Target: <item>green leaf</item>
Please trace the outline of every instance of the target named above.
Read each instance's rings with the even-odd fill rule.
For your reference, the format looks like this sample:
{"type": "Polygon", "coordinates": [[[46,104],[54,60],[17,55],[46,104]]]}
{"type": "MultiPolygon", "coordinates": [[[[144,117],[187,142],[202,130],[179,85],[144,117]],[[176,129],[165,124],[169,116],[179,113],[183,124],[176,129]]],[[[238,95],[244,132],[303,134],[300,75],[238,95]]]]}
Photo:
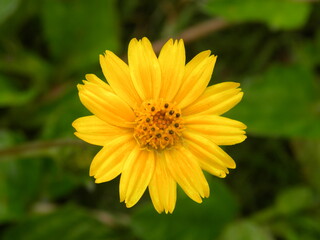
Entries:
{"type": "Polygon", "coordinates": [[[184,195],[182,196],[178,196],[177,206],[173,213],[168,215],[164,214],[159,215],[150,204],[142,208],[135,213],[132,223],[133,225],[133,229],[140,238],[148,240],[150,239],[155,240],[188,240],[199,239],[203,240],[215,239],[220,233],[224,227],[234,219],[238,211],[235,199],[231,192],[227,188],[220,180],[210,180],[213,178],[207,177],[210,181],[211,195],[208,199],[204,199],[202,204],[195,203],[184,195]]]}
{"type": "Polygon", "coordinates": [[[301,64],[307,67],[316,69],[317,67],[320,63],[320,30],[316,31],[316,32],[314,37],[307,40],[303,38],[303,41],[294,41],[294,53],[296,54],[295,58],[298,59],[301,64]]]}
{"type": "Polygon", "coordinates": [[[8,147],[10,147],[16,144],[24,141],[24,137],[22,133],[21,135],[21,132],[10,131],[9,129],[4,129],[0,128],[0,150],[4,149],[8,147]]]}
{"type": "Polygon", "coordinates": [[[40,187],[39,182],[41,182],[41,175],[42,163],[41,159],[14,159],[10,158],[6,159],[2,157],[0,161],[0,222],[8,221],[18,219],[25,214],[29,206],[33,201],[35,199],[40,187]]]}
{"type": "Polygon", "coordinates": [[[26,91],[19,90],[19,89],[15,87],[12,80],[6,76],[4,75],[0,75],[0,107],[11,106],[15,106],[23,104],[33,99],[37,90],[36,88],[32,88],[26,91]]]}
{"type": "Polygon", "coordinates": [[[3,73],[0,73],[0,107],[15,106],[22,105],[27,103],[34,99],[37,95],[43,88],[45,83],[44,79],[46,79],[49,74],[51,69],[45,61],[40,57],[34,53],[25,51],[26,52],[20,52],[16,54],[11,53],[0,55],[0,71],[3,73]]]}
{"type": "MultiPolygon", "coordinates": [[[[45,167],[43,171],[42,182],[43,188],[42,195],[47,199],[51,201],[68,196],[70,194],[77,188],[83,184],[83,177],[88,177],[87,171],[85,171],[85,175],[79,170],[79,166],[76,166],[74,158],[76,157],[75,154],[65,156],[64,151],[61,150],[54,153],[60,157],[55,156],[53,159],[45,159],[45,167]],[[66,159],[71,159],[67,157],[72,155],[72,159],[66,163],[66,159]],[[71,170],[66,167],[73,164],[73,169],[71,170]]],[[[70,149],[66,148],[65,147],[65,151],[70,149]]]]}
{"type": "Polygon", "coordinates": [[[226,228],[219,240],[257,240],[255,239],[264,240],[270,240],[274,239],[270,233],[270,232],[258,225],[253,222],[246,220],[245,221],[241,221],[233,223],[226,228]]]}
{"type": "Polygon", "coordinates": [[[71,0],[67,1],[59,0],[45,0],[42,9],[42,18],[45,37],[47,41],[51,52],[54,57],[58,61],[74,70],[78,70],[89,65],[97,63],[98,59],[98,55],[103,53],[106,49],[116,51],[119,46],[119,31],[117,15],[115,7],[115,0],[106,1],[102,0],[71,0]]]}
{"type": "Polygon", "coordinates": [[[242,121],[248,125],[248,133],[259,136],[286,137],[320,137],[320,127],[319,123],[320,119],[319,105],[320,105],[318,89],[313,75],[311,71],[298,65],[287,66],[273,65],[269,70],[260,76],[257,76],[246,79],[242,85],[244,93],[243,101],[228,115],[242,121]]]}
{"type": "Polygon", "coordinates": [[[11,14],[13,14],[18,7],[20,2],[20,0],[0,0],[0,24],[6,20],[11,14]]]}
{"type": "Polygon", "coordinates": [[[10,228],[4,233],[3,240],[12,239],[35,240],[54,240],[58,239],[69,240],[97,240],[110,239],[111,233],[110,229],[95,219],[87,212],[79,207],[73,206],[67,206],[49,214],[29,217],[20,223],[10,228]]]}
{"type": "Polygon", "coordinates": [[[208,0],[204,7],[205,11],[213,15],[222,17],[231,22],[244,22],[248,21],[265,23],[274,29],[292,29],[302,27],[306,22],[310,13],[311,8],[310,4],[306,1],[282,0],[270,0],[266,1],[248,0],[208,0]]]}
{"type": "Polygon", "coordinates": [[[317,208],[316,204],[314,209],[292,216],[290,215],[284,218],[283,217],[270,219],[269,225],[273,232],[276,233],[277,239],[281,239],[298,240],[302,239],[305,240],[314,240],[318,239],[320,235],[319,222],[320,219],[317,213],[317,208]]]}
{"type": "Polygon", "coordinates": [[[312,206],[313,200],[313,196],[312,192],[309,187],[301,186],[296,186],[298,187],[293,187],[287,190],[280,193],[276,200],[276,207],[279,213],[286,215],[288,215],[293,214],[308,208],[312,206]]]}
{"type": "Polygon", "coordinates": [[[93,115],[84,108],[79,99],[76,87],[75,85],[74,88],[67,91],[66,94],[54,102],[46,105],[41,109],[41,118],[39,118],[43,123],[44,121],[43,128],[42,137],[46,139],[58,138],[65,137],[70,137],[74,138],[74,129],[71,124],[75,120],[80,117],[87,115],[93,115]]]}
{"type": "Polygon", "coordinates": [[[318,140],[307,140],[303,139],[305,140],[296,140],[292,141],[292,148],[296,155],[301,167],[301,171],[304,177],[310,185],[315,188],[319,193],[320,191],[320,176],[319,172],[320,166],[320,141],[318,140]]]}

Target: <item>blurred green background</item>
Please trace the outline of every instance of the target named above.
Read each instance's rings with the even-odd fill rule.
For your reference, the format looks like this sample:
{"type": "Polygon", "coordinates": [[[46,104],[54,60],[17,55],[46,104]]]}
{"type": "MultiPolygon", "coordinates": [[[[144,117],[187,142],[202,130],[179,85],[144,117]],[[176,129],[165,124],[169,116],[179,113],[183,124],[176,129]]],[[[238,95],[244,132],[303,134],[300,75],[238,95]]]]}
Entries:
{"type": "Polygon", "coordinates": [[[319,89],[320,71],[320,3],[313,0],[162,0],[0,0],[0,239],[21,240],[90,240],[103,239],[126,240],[257,240],[315,240],[320,239],[320,93],[319,89]],[[237,161],[237,169],[232,171],[226,179],[218,179],[208,175],[212,195],[200,205],[191,201],[180,190],[175,212],[171,215],[159,215],[153,208],[147,193],[133,209],[126,209],[124,205],[119,203],[118,190],[119,179],[98,185],[88,175],[89,163],[99,148],[77,140],[73,133],[72,120],[89,113],[80,103],[75,84],[80,83],[86,73],[95,73],[102,78],[97,56],[108,48],[125,59],[128,43],[131,38],[144,36],[153,41],[157,51],[163,40],[181,37],[185,39],[188,60],[198,52],[209,49],[219,56],[211,83],[230,81],[240,82],[245,93],[243,101],[227,115],[248,124],[248,139],[241,144],[224,148],[237,161]]]}

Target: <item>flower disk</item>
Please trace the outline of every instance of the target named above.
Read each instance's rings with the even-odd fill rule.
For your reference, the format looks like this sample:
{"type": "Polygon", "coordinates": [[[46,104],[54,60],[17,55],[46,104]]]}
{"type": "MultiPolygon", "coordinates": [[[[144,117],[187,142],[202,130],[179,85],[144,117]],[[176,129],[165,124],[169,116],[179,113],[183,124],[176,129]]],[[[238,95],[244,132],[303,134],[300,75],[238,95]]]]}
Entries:
{"type": "Polygon", "coordinates": [[[106,50],[105,55],[100,55],[100,64],[107,83],[93,74],[87,74],[83,84],[78,85],[79,95],[81,102],[93,115],[75,119],[72,125],[76,130],[75,135],[86,142],[104,147],[94,157],[90,167],[90,176],[94,176],[96,184],[110,181],[120,175],[120,183],[119,187],[120,201],[125,203],[127,207],[132,207],[137,203],[144,193],[148,189],[153,205],[158,212],[172,213],[175,208],[178,184],[190,198],[199,203],[210,194],[209,186],[203,173],[205,171],[223,179],[236,165],[233,159],[218,146],[238,144],[246,139],[245,132],[246,126],[241,122],[220,116],[239,103],[243,95],[238,83],[230,82],[221,83],[208,87],[217,57],[212,55],[210,51],[203,51],[186,64],[185,59],[185,48],[182,40],[169,40],[162,48],[158,57],[154,52],[152,46],[147,37],[140,40],[131,39],[128,50],[128,65],[112,52],[106,50]]]}
{"type": "Polygon", "coordinates": [[[169,148],[180,142],[182,134],[183,126],[183,121],[181,117],[181,111],[174,104],[165,102],[162,100],[157,102],[153,101],[148,101],[144,102],[139,108],[135,110],[136,120],[137,125],[134,129],[134,136],[142,148],[155,149],[161,149],[169,148]]]}

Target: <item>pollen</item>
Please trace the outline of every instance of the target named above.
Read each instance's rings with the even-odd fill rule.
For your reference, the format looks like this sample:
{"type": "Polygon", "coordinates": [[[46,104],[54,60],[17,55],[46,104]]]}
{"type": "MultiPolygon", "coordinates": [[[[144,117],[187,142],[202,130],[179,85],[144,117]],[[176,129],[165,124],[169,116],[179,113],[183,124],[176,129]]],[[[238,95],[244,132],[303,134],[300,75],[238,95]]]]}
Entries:
{"type": "Polygon", "coordinates": [[[162,99],[156,101],[151,100],[143,102],[139,107],[135,109],[135,113],[136,119],[135,121],[136,125],[134,129],[134,136],[137,141],[142,148],[146,148],[152,150],[162,150],[171,147],[180,143],[181,142],[182,132],[184,128],[183,120],[181,116],[181,110],[173,103],[167,102],[162,99]]]}

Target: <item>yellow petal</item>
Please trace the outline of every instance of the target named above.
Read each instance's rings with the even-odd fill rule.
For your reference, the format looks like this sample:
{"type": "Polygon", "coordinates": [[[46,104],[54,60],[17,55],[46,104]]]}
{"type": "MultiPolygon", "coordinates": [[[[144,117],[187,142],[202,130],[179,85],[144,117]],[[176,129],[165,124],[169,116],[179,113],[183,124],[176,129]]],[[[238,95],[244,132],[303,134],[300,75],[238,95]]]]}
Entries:
{"type": "Polygon", "coordinates": [[[181,147],[176,149],[171,149],[164,152],[165,154],[166,163],[171,174],[175,180],[181,187],[188,196],[193,200],[199,203],[203,202],[201,198],[209,196],[209,188],[208,184],[198,163],[196,159],[193,158],[192,154],[185,148],[181,147]]]}
{"type": "Polygon", "coordinates": [[[178,104],[179,107],[183,109],[196,100],[205,90],[210,80],[216,60],[216,56],[209,56],[211,51],[205,51],[200,53],[196,56],[186,65],[185,70],[184,76],[182,80],[182,84],[175,98],[175,100],[178,104]]]}
{"type": "Polygon", "coordinates": [[[123,128],[111,125],[100,119],[94,115],[89,116],[81,117],[73,121],[72,125],[76,130],[77,132],[90,134],[97,135],[104,135],[111,136],[120,135],[125,133],[132,132],[133,131],[127,128],[123,128]]]}
{"type": "Polygon", "coordinates": [[[86,76],[85,76],[87,80],[88,81],[92,83],[94,83],[102,87],[108,91],[113,92],[110,86],[105,82],[100,79],[94,74],[86,74],[86,76]]]}
{"type": "Polygon", "coordinates": [[[105,56],[100,55],[100,64],[102,68],[105,77],[116,94],[124,100],[128,104],[132,107],[132,108],[141,103],[141,100],[133,85],[130,74],[129,68],[127,64],[125,63],[113,53],[107,50],[105,56]]]}
{"type": "Polygon", "coordinates": [[[204,160],[211,161],[221,166],[223,166],[229,168],[233,168],[237,167],[233,159],[218,146],[212,141],[207,137],[190,131],[185,130],[187,131],[184,131],[183,136],[187,141],[188,139],[188,143],[187,147],[195,153],[201,158],[204,160]]]}
{"type": "Polygon", "coordinates": [[[171,39],[163,46],[159,55],[159,62],[161,70],[162,84],[160,95],[160,98],[162,98],[169,102],[173,100],[174,97],[179,89],[181,85],[184,74],[185,66],[185,50],[183,40],[175,41],[175,42],[171,39]]]}
{"type": "Polygon", "coordinates": [[[246,138],[244,129],[246,128],[246,125],[238,121],[223,117],[214,115],[211,116],[207,115],[192,115],[185,118],[186,128],[194,132],[204,135],[208,136],[215,144],[220,145],[231,145],[239,143],[245,140],[246,138]]]}
{"type": "Polygon", "coordinates": [[[131,75],[132,80],[136,90],[140,96],[142,100],[158,99],[161,87],[161,72],[159,63],[157,58],[154,52],[151,44],[147,38],[143,38],[142,40],[132,39],[129,44],[128,53],[128,57],[129,67],[131,75]]]}
{"type": "MultiPolygon", "coordinates": [[[[107,137],[103,135],[96,135],[84,133],[75,132],[74,134],[80,139],[88,143],[99,146],[104,146],[108,141],[108,137],[107,137]]],[[[110,141],[110,138],[109,139],[110,141]]]]}
{"type": "Polygon", "coordinates": [[[213,142],[218,145],[226,146],[229,145],[234,145],[243,142],[247,137],[247,136],[243,134],[238,134],[240,135],[206,135],[206,137],[210,139],[213,142]]]}
{"type": "Polygon", "coordinates": [[[207,114],[207,115],[211,114],[220,115],[226,112],[232,108],[238,103],[239,103],[242,98],[243,94],[240,88],[236,88],[240,86],[240,83],[229,82],[226,82],[214,85],[207,88],[203,94],[194,102],[190,105],[183,109],[183,115],[200,114],[207,114]]]}
{"type": "Polygon", "coordinates": [[[95,84],[88,82],[84,85],[78,85],[80,99],[84,106],[100,119],[110,124],[121,127],[132,127],[132,124],[129,122],[133,122],[135,118],[134,114],[131,108],[120,98],[116,95],[95,84]]]}
{"type": "Polygon", "coordinates": [[[210,50],[205,50],[207,51],[203,51],[196,55],[192,60],[188,62],[188,68],[187,68],[185,73],[188,74],[193,71],[194,67],[195,68],[210,56],[211,52],[210,50]]]}
{"type": "Polygon", "coordinates": [[[200,167],[211,174],[216,176],[222,178],[226,177],[226,174],[229,173],[228,169],[223,165],[220,159],[217,160],[217,157],[210,152],[203,148],[197,144],[189,140],[185,139],[185,145],[190,151],[198,160],[200,167]]]}
{"type": "MultiPolygon", "coordinates": [[[[229,137],[236,137],[234,138],[240,137],[238,141],[242,142],[242,137],[245,133],[246,132],[238,128],[226,126],[212,125],[200,125],[194,124],[188,126],[188,129],[190,129],[196,132],[204,135],[208,135],[213,137],[217,136],[217,141],[221,141],[224,136],[229,137]]],[[[221,144],[221,142],[214,142],[219,145],[223,145],[225,144],[221,144]]],[[[229,143],[228,145],[234,144],[236,143],[229,143]]]]}
{"type": "Polygon", "coordinates": [[[155,170],[153,176],[149,185],[149,191],[151,199],[156,210],[160,213],[164,211],[167,213],[169,212],[172,213],[175,207],[176,201],[176,183],[171,175],[168,170],[163,153],[158,153],[154,156],[156,156],[156,161],[155,170]]]}
{"type": "Polygon", "coordinates": [[[122,172],[123,164],[130,153],[136,144],[136,142],[132,135],[125,135],[120,137],[119,137],[108,143],[94,158],[91,164],[90,169],[90,176],[94,176],[96,180],[96,183],[100,183],[112,180],[116,177],[122,172]]]}
{"type": "Polygon", "coordinates": [[[151,179],[154,172],[155,162],[154,152],[146,150],[141,150],[139,146],[136,146],[132,151],[126,160],[123,166],[122,174],[120,180],[120,202],[125,201],[127,207],[131,207],[136,204],[143,194],[149,184],[151,179]]]}
{"type": "Polygon", "coordinates": [[[74,121],[72,125],[76,130],[75,135],[81,139],[89,143],[96,145],[103,146],[118,136],[126,134],[132,134],[132,129],[122,128],[115,126],[109,124],[92,115],[93,116],[88,116],[79,118],[74,121]]]}
{"type": "Polygon", "coordinates": [[[184,123],[189,126],[200,125],[204,125],[221,126],[225,126],[232,127],[240,129],[246,129],[246,125],[239,121],[220,116],[214,115],[192,115],[184,117],[184,123]]]}

